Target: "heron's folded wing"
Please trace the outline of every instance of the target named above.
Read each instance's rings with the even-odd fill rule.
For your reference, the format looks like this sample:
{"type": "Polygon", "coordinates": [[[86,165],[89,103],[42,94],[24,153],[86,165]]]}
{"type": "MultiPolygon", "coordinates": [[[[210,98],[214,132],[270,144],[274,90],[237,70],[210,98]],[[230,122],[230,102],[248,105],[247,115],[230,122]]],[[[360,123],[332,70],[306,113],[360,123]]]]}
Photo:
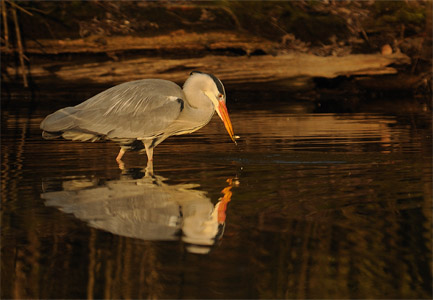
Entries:
{"type": "MultiPolygon", "coordinates": [[[[69,110],[67,115],[62,113],[66,118],[61,120],[55,116],[58,112],[51,115],[53,119],[66,125],[65,130],[77,130],[105,135],[111,138],[151,138],[164,132],[164,129],[177,119],[184,106],[183,93],[179,86],[174,83],[163,80],[141,80],[122,84],[106,90],[69,110]]],[[[56,129],[61,130],[62,125],[58,125],[56,129]]]]}
{"type": "Polygon", "coordinates": [[[166,101],[159,106],[146,107],[146,109],[138,108],[130,111],[122,110],[105,110],[101,109],[79,110],[76,114],[76,123],[79,128],[86,131],[94,132],[105,135],[111,138],[151,138],[163,133],[165,128],[167,128],[171,123],[177,119],[181,111],[183,104],[183,100],[179,100],[175,97],[168,97],[166,101]]]}

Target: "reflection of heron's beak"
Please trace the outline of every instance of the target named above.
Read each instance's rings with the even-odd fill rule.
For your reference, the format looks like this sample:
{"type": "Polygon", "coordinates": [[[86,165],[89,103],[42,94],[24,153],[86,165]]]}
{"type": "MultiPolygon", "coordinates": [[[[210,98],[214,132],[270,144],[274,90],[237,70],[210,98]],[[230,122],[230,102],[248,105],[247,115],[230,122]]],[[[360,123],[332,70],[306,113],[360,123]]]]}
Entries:
{"type": "Polygon", "coordinates": [[[222,190],[221,192],[224,196],[219,199],[219,201],[216,206],[218,213],[218,223],[222,225],[225,221],[226,217],[227,203],[231,201],[232,193],[231,188],[232,190],[232,179],[227,179],[227,181],[229,185],[222,190]]]}
{"type": "Polygon", "coordinates": [[[216,110],[219,116],[223,122],[228,133],[229,133],[230,137],[235,144],[237,145],[236,141],[234,137],[234,133],[229,115],[228,114],[227,108],[224,101],[220,100],[218,100],[218,106],[216,110]]]}

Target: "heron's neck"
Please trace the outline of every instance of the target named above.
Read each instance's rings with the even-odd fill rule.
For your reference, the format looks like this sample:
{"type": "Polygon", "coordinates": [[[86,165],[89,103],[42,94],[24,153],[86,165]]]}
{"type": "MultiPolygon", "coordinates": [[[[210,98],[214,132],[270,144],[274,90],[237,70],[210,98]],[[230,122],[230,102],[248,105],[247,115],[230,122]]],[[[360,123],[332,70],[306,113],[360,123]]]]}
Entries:
{"type": "Polygon", "coordinates": [[[188,103],[191,107],[200,109],[201,108],[209,108],[209,107],[213,109],[213,105],[211,100],[207,97],[203,91],[203,83],[198,80],[193,76],[189,78],[188,78],[183,87],[183,91],[186,97],[186,99],[188,103]]]}
{"type": "Polygon", "coordinates": [[[187,127],[194,128],[193,132],[194,131],[203,126],[207,124],[210,120],[215,112],[214,106],[212,102],[204,93],[199,85],[194,83],[194,81],[190,82],[187,81],[183,88],[187,104],[180,118],[184,122],[192,124],[184,126],[187,127]]]}

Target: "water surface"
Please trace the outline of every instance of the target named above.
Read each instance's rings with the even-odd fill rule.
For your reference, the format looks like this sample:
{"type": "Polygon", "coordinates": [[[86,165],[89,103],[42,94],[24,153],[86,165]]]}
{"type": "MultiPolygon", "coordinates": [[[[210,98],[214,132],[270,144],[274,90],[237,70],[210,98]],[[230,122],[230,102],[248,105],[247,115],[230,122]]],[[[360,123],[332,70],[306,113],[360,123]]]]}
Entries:
{"type": "Polygon", "coordinates": [[[118,145],[109,142],[81,143],[61,140],[47,141],[42,139],[39,124],[45,115],[62,106],[53,95],[44,95],[45,104],[52,96],[52,105],[38,105],[34,110],[18,103],[2,111],[2,298],[432,298],[432,262],[431,123],[429,113],[417,112],[390,113],[370,112],[345,114],[315,113],[311,104],[286,101],[273,105],[252,106],[241,103],[229,106],[235,133],[240,136],[238,147],[231,142],[221,122],[215,117],[208,126],[191,135],[169,138],[155,149],[154,174],[146,174],[146,156],[135,153],[125,154],[125,170],[120,170],[115,161],[118,145]]]}

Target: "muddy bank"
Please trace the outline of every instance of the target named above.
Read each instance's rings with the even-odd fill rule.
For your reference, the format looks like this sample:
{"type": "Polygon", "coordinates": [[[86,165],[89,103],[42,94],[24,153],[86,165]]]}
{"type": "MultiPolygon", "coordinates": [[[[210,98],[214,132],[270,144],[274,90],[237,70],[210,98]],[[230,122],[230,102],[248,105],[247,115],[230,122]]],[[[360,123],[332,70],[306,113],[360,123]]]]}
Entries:
{"type": "Polygon", "coordinates": [[[4,2],[7,14],[16,6],[23,42],[23,56],[16,47],[17,37],[11,33],[15,23],[9,18],[5,24],[10,26],[9,35],[2,31],[2,86],[8,88],[20,87],[25,74],[31,88],[76,87],[84,85],[113,85],[120,82],[151,77],[163,78],[182,83],[192,69],[216,73],[226,84],[238,87],[271,87],[294,92],[307,93],[314,98],[313,90],[331,91],[335,94],[365,92],[402,92],[431,97],[431,13],[428,1],[375,1],[351,2],[319,1],[308,3],[300,2],[245,2],[231,1],[218,3],[202,2],[185,3],[181,2],[156,3],[152,2],[65,2],[60,5],[47,2],[4,2]]]}
{"type": "MultiPolygon", "coordinates": [[[[182,83],[191,70],[200,70],[217,74],[225,83],[242,85],[261,84],[271,85],[283,89],[296,91],[311,89],[315,78],[323,78],[330,79],[340,77],[362,78],[363,82],[372,76],[394,75],[397,81],[399,70],[407,69],[411,64],[411,58],[401,52],[391,53],[351,54],[340,56],[323,56],[295,51],[282,51],[277,48],[277,44],[257,37],[253,38],[228,32],[198,33],[177,32],[171,34],[153,37],[105,37],[103,41],[91,39],[63,40],[42,40],[28,43],[27,50],[31,63],[29,70],[29,77],[36,84],[43,85],[67,83],[72,84],[116,84],[125,81],[157,77],[182,83]]],[[[424,83],[421,78],[414,75],[411,80],[394,85],[402,89],[416,89],[424,83]]],[[[13,66],[5,66],[5,72],[10,79],[16,70],[13,66]]]]}

